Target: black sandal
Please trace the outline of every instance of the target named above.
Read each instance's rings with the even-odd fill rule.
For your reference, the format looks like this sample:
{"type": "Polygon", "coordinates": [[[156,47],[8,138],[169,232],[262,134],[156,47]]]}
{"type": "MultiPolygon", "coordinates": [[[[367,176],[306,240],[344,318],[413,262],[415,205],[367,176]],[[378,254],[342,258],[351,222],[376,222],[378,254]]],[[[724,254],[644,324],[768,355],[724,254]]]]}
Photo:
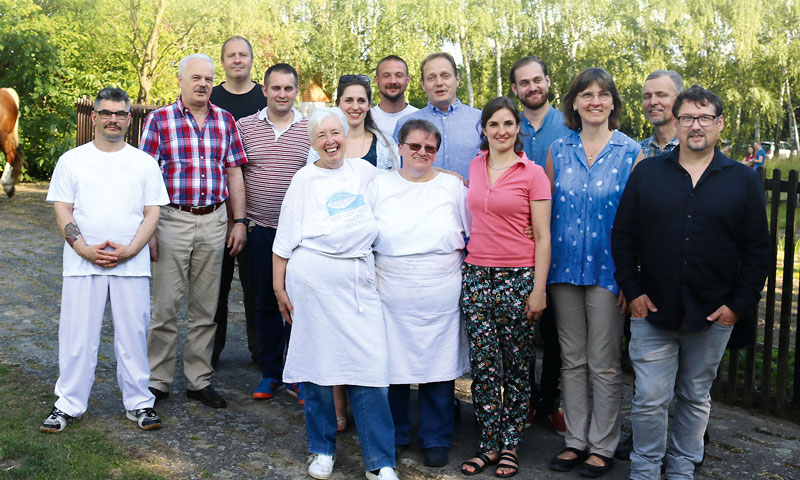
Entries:
{"type": "Polygon", "coordinates": [[[473,457],[483,462],[483,465],[479,465],[475,462],[471,461],[466,461],[462,463],[461,468],[461,473],[468,476],[475,475],[482,473],[487,466],[491,466],[496,464],[499,462],[499,458],[495,460],[491,460],[487,455],[480,451],[478,451],[473,457]],[[464,469],[464,466],[471,466],[474,470],[470,472],[464,469]]]}
{"type": "Polygon", "coordinates": [[[512,451],[502,452],[498,460],[498,464],[495,473],[496,476],[500,478],[507,478],[515,476],[518,472],[519,468],[518,458],[512,451]],[[509,473],[499,473],[498,470],[502,468],[509,469],[513,470],[509,473]],[[501,463],[505,461],[506,463],[501,463]]]}
{"type": "Polygon", "coordinates": [[[583,462],[587,457],[586,452],[572,447],[567,447],[563,450],[551,460],[549,466],[551,470],[561,472],[566,472],[570,471],[583,462]],[[572,459],[563,459],[558,457],[566,452],[571,452],[577,455],[572,459]]]}

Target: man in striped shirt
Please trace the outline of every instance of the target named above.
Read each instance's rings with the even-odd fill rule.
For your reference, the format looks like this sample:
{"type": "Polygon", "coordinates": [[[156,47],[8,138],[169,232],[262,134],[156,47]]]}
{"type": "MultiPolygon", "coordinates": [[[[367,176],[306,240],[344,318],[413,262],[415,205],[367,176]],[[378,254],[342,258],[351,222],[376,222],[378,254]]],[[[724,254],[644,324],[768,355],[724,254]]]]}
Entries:
{"type": "MultiPolygon", "coordinates": [[[[272,283],[272,248],[283,198],[295,172],[305,165],[310,147],[307,120],[294,106],[298,91],[298,75],[294,68],[284,62],[271,66],[265,73],[263,90],[267,101],[267,107],[255,114],[240,119],[237,124],[248,159],[243,171],[246,196],[246,217],[251,222],[246,252],[256,299],[255,322],[258,335],[258,360],[262,368],[262,380],[252,393],[255,399],[271,399],[277,389],[282,388],[283,361],[290,328],[284,325],[274,294],[272,283]]],[[[294,383],[289,390],[290,394],[297,396],[300,390],[294,383]]]]}
{"type": "Polygon", "coordinates": [[[183,357],[184,374],[187,380],[187,396],[215,408],[226,407],[226,401],[216,393],[210,383],[212,368],[210,364],[216,326],[213,321],[217,305],[223,252],[226,242],[233,256],[241,251],[246,241],[244,210],[244,187],[240,165],[247,161],[234,120],[230,113],[213,105],[209,100],[214,78],[214,63],[208,55],[194,54],[180,60],[177,76],[181,94],[175,103],[150,113],[145,122],[139,148],[154,157],[160,166],[171,203],[162,207],[157,232],[149,244],[153,262],[153,310],[148,339],[148,358],[151,370],[150,389],[158,400],[166,399],[175,375],[178,313],[187,280],[189,284],[188,328],[183,357]],[[232,228],[227,232],[226,199],[234,216],[232,228]]]}

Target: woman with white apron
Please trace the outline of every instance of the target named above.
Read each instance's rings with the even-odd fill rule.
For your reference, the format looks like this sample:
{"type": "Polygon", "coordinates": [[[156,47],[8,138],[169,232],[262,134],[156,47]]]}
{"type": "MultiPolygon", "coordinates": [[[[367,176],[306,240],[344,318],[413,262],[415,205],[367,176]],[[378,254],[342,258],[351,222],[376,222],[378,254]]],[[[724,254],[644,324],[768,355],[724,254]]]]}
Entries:
{"type": "Polygon", "coordinates": [[[419,384],[419,444],[423,451],[426,466],[443,467],[448,461],[448,452],[454,427],[454,380],[469,371],[467,341],[460,315],[461,267],[464,256],[465,237],[470,231],[466,206],[467,190],[458,177],[433,170],[433,164],[442,138],[434,124],[424,120],[410,120],[399,131],[399,152],[403,159],[401,169],[375,178],[368,187],[367,195],[378,225],[378,235],[374,244],[378,291],[383,304],[388,340],[389,376],[390,381],[389,398],[395,429],[395,444],[402,448],[409,446],[412,423],[410,404],[410,384],[419,384]]]}
{"type": "Polygon", "coordinates": [[[320,156],[319,160],[300,169],[293,178],[282,205],[273,251],[273,284],[280,309],[285,319],[293,324],[283,376],[283,382],[302,382],[308,446],[314,457],[307,471],[312,478],[329,479],[334,465],[336,422],[332,385],[347,385],[364,459],[367,480],[396,480],[395,468],[394,431],[388,400],[388,367],[386,330],[380,301],[375,284],[375,270],[371,246],[377,234],[375,219],[364,197],[365,187],[380,171],[363,160],[345,158],[348,127],[344,114],[337,108],[319,108],[309,118],[310,141],[320,156]]]}

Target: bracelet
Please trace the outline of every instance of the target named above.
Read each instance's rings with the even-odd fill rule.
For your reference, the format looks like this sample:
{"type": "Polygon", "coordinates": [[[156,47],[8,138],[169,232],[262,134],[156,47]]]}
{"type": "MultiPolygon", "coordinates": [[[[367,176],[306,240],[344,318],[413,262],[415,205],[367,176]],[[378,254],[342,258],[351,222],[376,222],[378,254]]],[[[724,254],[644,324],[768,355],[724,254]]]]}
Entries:
{"type": "Polygon", "coordinates": [[[243,224],[246,226],[248,225],[248,221],[246,218],[242,218],[240,219],[234,219],[233,222],[235,224],[243,224]]]}

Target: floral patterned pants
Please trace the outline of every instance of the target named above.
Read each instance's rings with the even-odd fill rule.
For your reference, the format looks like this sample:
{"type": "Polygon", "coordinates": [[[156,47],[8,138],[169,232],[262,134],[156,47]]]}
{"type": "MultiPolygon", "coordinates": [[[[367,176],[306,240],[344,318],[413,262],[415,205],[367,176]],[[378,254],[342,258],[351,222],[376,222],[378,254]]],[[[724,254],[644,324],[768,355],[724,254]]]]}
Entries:
{"type": "Polygon", "coordinates": [[[472,389],[473,403],[481,432],[480,449],[484,452],[493,452],[502,449],[513,449],[519,444],[529,406],[531,390],[529,378],[529,370],[534,338],[534,320],[526,318],[524,311],[525,303],[534,283],[534,267],[515,268],[483,267],[464,263],[462,270],[462,283],[461,304],[465,319],[466,329],[470,342],[470,359],[472,371],[472,389]]]}

